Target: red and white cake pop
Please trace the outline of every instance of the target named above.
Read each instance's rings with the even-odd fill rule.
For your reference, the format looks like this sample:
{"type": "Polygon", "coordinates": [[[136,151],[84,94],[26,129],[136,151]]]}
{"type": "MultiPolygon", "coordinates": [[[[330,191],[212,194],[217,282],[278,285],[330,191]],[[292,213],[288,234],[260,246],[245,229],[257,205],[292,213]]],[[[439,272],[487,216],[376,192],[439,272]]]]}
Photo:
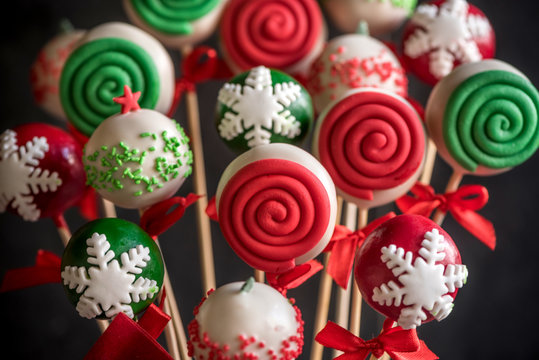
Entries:
{"type": "Polygon", "coordinates": [[[489,21],[481,10],[464,0],[436,0],[418,6],[415,13],[407,24],[403,32],[402,43],[403,59],[409,70],[426,83],[434,85],[442,78],[450,73],[459,64],[474,62],[494,57],[495,48],[495,37],[493,29],[489,21]]]}
{"type": "Polygon", "coordinates": [[[468,272],[466,266],[462,264],[459,252],[451,237],[441,228],[428,218],[417,215],[400,215],[382,224],[369,235],[360,249],[356,261],[355,276],[358,287],[365,301],[373,308],[405,329],[412,329],[432,319],[443,320],[449,315],[453,308],[453,302],[457,292],[466,282],[468,272]]]}
{"type": "Polygon", "coordinates": [[[422,170],[425,152],[425,134],[422,122],[414,109],[406,100],[395,94],[377,89],[364,88],[349,91],[339,99],[330,104],[318,118],[313,141],[313,153],[330,174],[340,195],[346,200],[366,209],[386,204],[405,194],[416,182],[422,170]]]}
{"type": "Polygon", "coordinates": [[[36,103],[50,114],[62,120],[66,120],[66,116],[61,105],[59,93],[60,76],[65,62],[70,54],[75,45],[85,34],[85,30],[75,30],[71,29],[63,32],[52,38],[40,51],[35,62],[31,67],[30,78],[33,96],[36,103]]]}
{"type": "Polygon", "coordinates": [[[363,21],[368,23],[370,30],[373,35],[377,36],[389,33],[397,29],[413,11],[418,0],[322,0],[321,2],[327,13],[332,20],[335,26],[344,33],[352,33],[356,31],[359,23],[363,21]]]}
{"type": "Polygon", "coordinates": [[[307,84],[308,89],[313,99],[315,110],[319,113],[332,101],[340,97],[347,91],[354,88],[370,87],[379,88],[393,92],[403,97],[407,97],[407,88],[408,82],[405,72],[396,56],[388,47],[378,40],[365,34],[350,34],[336,37],[329,42],[321,55],[312,66],[310,72],[307,84]]]}
{"type": "Polygon", "coordinates": [[[292,75],[306,75],[312,62],[316,59],[323,49],[327,34],[322,14],[318,4],[315,0],[230,0],[224,10],[220,26],[220,39],[224,58],[234,73],[240,73],[260,65],[284,71],[292,75]]]}
{"type": "Polygon", "coordinates": [[[122,113],[114,115],[104,120],[95,130],[85,146],[83,159],[89,184],[95,188],[102,196],[120,207],[142,209],[173,196],[191,172],[192,154],[188,145],[189,141],[181,126],[173,120],[155,110],[141,109],[137,103],[140,93],[133,93],[126,87],[124,96],[114,100],[122,105],[122,113]]]}
{"type": "Polygon", "coordinates": [[[3,132],[0,137],[0,213],[8,209],[20,215],[24,220],[35,221],[44,217],[56,218],[62,215],[65,210],[79,202],[84,195],[86,178],[81,159],[82,155],[81,147],[73,137],[61,129],[50,125],[38,123],[29,123],[3,132]]]}
{"type": "Polygon", "coordinates": [[[194,311],[195,319],[188,325],[189,339],[189,356],[202,360],[207,359],[230,359],[293,360],[301,354],[303,345],[303,323],[300,310],[279,292],[266,284],[256,282],[251,278],[246,282],[236,282],[227,284],[210,293],[194,311]]]}
{"type": "Polygon", "coordinates": [[[244,153],[228,165],[219,182],[216,197],[216,207],[221,229],[226,240],[236,253],[248,264],[256,269],[274,273],[282,273],[317,256],[327,245],[333,232],[337,209],[335,188],[329,175],[322,165],[310,154],[293,145],[279,143],[257,146],[244,153]]]}

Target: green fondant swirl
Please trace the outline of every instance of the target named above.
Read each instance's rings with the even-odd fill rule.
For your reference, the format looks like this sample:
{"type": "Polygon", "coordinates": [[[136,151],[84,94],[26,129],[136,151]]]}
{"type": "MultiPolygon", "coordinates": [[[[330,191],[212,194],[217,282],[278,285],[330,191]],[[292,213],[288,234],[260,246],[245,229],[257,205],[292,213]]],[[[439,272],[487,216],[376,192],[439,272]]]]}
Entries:
{"type": "Polygon", "coordinates": [[[494,169],[499,169],[516,166],[529,158],[537,149],[539,145],[539,94],[536,88],[525,78],[510,72],[496,70],[483,72],[470,77],[456,88],[450,97],[445,110],[443,127],[445,144],[453,158],[464,168],[473,172],[480,165],[494,169]]]}
{"type": "Polygon", "coordinates": [[[68,118],[77,129],[87,136],[91,135],[95,128],[106,118],[121,111],[121,105],[114,103],[113,98],[123,95],[124,85],[128,85],[134,92],[139,91],[143,92],[138,103],[143,108],[154,108],[158,100],[160,88],[159,75],[155,64],[151,56],[144,49],[130,41],[117,38],[103,38],[85,44],[75,50],[68,59],[62,72],[60,83],[60,96],[63,108],[68,118]]]}
{"type": "Polygon", "coordinates": [[[187,35],[193,32],[190,22],[198,19],[209,13],[219,4],[219,0],[131,0],[132,6],[138,14],[148,25],[157,30],[167,34],[176,35],[187,35]]]}
{"type": "Polygon", "coordinates": [[[179,176],[188,177],[192,171],[191,165],[193,160],[191,150],[183,151],[180,147],[188,144],[189,140],[181,127],[176,124],[180,137],[171,136],[165,131],[158,134],[154,133],[141,133],[140,137],[145,138],[150,137],[154,143],[145,150],[133,148],[123,142],[113,146],[103,146],[91,154],[85,154],[83,159],[87,176],[87,184],[98,190],[106,190],[111,192],[121,190],[129,183],[140,185],[131,195],[140,197],[144,192],[151,193],[157,189],[162,188],[166,182],[173,180],[179,176]],[[143,173],[141,167],[145,163],[149,153],[156,151],[156,148],[165,153],[172,153],[174,160],[169,162],[166,157],[160,156],[155,158],[152,167],[157,172],[157,176],[149,176],[143,173]],[[188,165],[184,173],[180,173],[181,167],[188,165]],[[163,144],[158,148],[157,144],[163,144]]]}

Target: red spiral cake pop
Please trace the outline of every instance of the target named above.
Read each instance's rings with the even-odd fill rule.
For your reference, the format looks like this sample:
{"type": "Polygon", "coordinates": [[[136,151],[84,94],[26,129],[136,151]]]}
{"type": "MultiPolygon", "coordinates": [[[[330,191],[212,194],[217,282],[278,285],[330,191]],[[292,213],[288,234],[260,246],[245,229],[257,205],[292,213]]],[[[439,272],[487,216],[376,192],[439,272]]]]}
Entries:
{"type": "Polygon", "coordinates": [[[254,268],[268,272],[279,273],[286,271],[317,256],[326,246],[332,234],[336,216],[336,199],[334,186],[327,172],[317,160],[308,153],[298,147],[287,144],[276,143],[256,147],[246,152],[237,158],[227,167],[220,180],[216,196],[216,204],[219,221],[224,237],[240,258],[254,268]]]}
{"type": "Polygon", "coordinates": [[[468,272],[466,266],[462,264],[459,252],[451,237],[441,228],[428,218],[417,215],[400,215],[382,224],[369,235],[360,249],[356,261],[355,276],[358,287],[363,297],[368,304],[383,315],[395,321],[405,329],[415,328],[425,322],[435,319],[441,321],[452,311],[454,299],[458,289],[466,283],[468,272]]]}
{"type": "Polygon", "coordinates": [[[80,201],[84,195],[86,178],[82,162],[82,151],[80,146],[74,138],[61,129],[50,125],[38,123],[29,123],[3,132],[0,137],[0,213],[9,210],[15,212],[27,221],[35,221],[40,218],[47,217],[57,218],[66,210],[80,201]]]}
{"type": "Polygon", "coordinates": [[[315,0],[231,0],[225,8],[220,27],[221,44],[225,59],[234,72],[239,73],[260,65],[281,70],[293,74],[306,74],[310,65],[322,50],[326,36],[326,31],[321,11],[318,4],[315,0]]]}
{"type": "Polygon", "coordinates": [[[421,171],[424,158],[425,135],[422,123],[412,106],[401,97],[381,90],[367,88],[350,91],[340,99],[334,102],[319,116],[313,142],[313,152],[330,174],[340,195],[346,200],[354,203],[363,208],[370,208],[391,202],[405,193],[413,186],[421,171]]]}

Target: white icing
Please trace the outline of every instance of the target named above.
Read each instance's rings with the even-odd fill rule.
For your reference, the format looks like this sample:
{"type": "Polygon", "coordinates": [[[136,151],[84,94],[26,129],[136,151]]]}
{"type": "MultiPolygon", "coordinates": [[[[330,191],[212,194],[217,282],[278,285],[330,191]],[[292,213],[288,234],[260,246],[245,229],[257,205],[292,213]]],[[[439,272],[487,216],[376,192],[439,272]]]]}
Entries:
{"type": "Polygon", "coordinates": [[[301,96],[301,86],[294,82],[272,84],[270,69],[260,66],[250,71],[244,85],[227,83],[219,90],[218,101],[233,110],[226,112],[219,122],[218,128],[221,137],[231,141],[240,134],[245,132],[244,137],[249,147],[253,147],[270,143],[270,138],[273,133],[292,139],[301,134],[300,124],[287,108],[301,96]]]}
{"type": "MultiPolygon", "coordinates": [[[[159,173],[156,169],[156,159],[165,158],[168,164],[175,163],[176,159],[172,152],[163,150],[165,143],[161,136],[164,130],[168,137],[176,137],[180,140],[182,135],[178,130],[175,121],[156,111],[147,109],[142,109],[137,111],[114,115],[104,120],[95,130],[85,147],[85,154],[83,161],[85,165],[95,166],[98,172],[105,172],[109,170],[99,162],[88,161],[87,157],[98,151],[103,155],[107,152],[102,150],[102,146],[107,146],[108,150],[114,147],[121,149],[119,145],[121,141],[130,148],[148,152],[142,165],[131,162],[125,163],[118,167],[116,178],[122,179],[121,175],[128,167],[132,173],[140,170],[140,175],[150,178],[157,177],[164,186],[160,188],[156,188],[151,192],[146,191],[146,183],[135,184],[131,181],[122,181],[124,188],[110,191],[109,188],[97,190],[102,196],[120,207],[142,209],[173,196],[184,182],[186,173],[190,168],[186,157],[182,157],[182,166],[178,169],[179,175],[175,178],[170,177],[168,181],[162,181],[159,173]],[[156,135],[155,141],[151,136],[141,137],[145,133],[152,133],[156,135]],[[133,196],[137,191],[143,191],[141,196],[133,196]],[[155,151],[149,151],[153,146],[155,151]]],[[[180,144],[179,152],[186,155],[189,151],[189,144],[180,144]]]]}
{"type": "Polygon", "coordinates": [[[224,7],[229,0],[222,0],[208,13],[200,18],[193,21],[189,24],[192,26],[193,32],[187,35],[172,35],[164,33],[153,28],[145,22],[135,10],[132,5],[130,0],[123,0],[123,5],[129,19],[138,27],[151,34],[161,41],[165,46],[173,48],[180,49],[186,46],[193,45],[201,42],[208,38],[215,31],[221,16],[224,7]]]}
{"type": "Polygon", "coordinates": [[[132,25],[119,22],[110,22],[98,26],[87,32],[86,36],[81,39],[78,46],[97,39],[114,37],[131,41],[145,50],[151,56],[153,60],[159,75],[159,97],[154,109],[162,113],[167,113],[172,105],[175,89],[175,77],[174,66],[169,54],[160,42],[152,36],[144,31],[132,25]]]}
{"type": "Polygon", "coordinates": [[[77,293],[83,293],[78,302],[76,308],[81,316],[90,319],[94,318],[104,312],[106,316],[110,318],[122,312],[132,318],[134,314],[130,304],[145,300],[156,295],[159,289],[156,281],[142,277],[135,280],[135,274],[140,274],[150,260],[150,248],[139,245],[121,254],[121,267],[118,261],[114,259],[115,255],[114,251],[110,249],[111,245],[104,234],[94,233],[91,238],[87,239],[87,262],[93,265],[87,269],[85,267],[67,266],[62,270],[61,275],[64,285],[76,290],[77,293]]]}
{"type": "MultiPolygon", "coordinates": [[[[240,335],[256,337],[257,342],[248,346],[244,351],[257,355],[259,359],[272,359],[268,354],[268,350],[273,350],[279,356],[278,350],[282,347],[282,341],[297,334],[298,324],[295,310],[286,298],[273,288],[262,283],[254,283],[252,289],[242,292],[243,282],[235,282],[224,285],[209,295],[200,308],[196,318],[199,324],[199,333],[200,339],[205,332],[212,343],[216,343],[221,346],[229,345],[231,349],[223,354],[233,358],[234,354],[241,354],[240,343],[238,339],[240,335]],[[266,345],[262,348],[257,346],[260,341],[266,345]]],[[[195,359],[208,359],[207,350],[202,350],[195,346],[195,359]]]]}
{"type": "Polygon", "coordinates": [[[426,234],[413,264],[413,253],[397,247],[392,244],[388,247],[381,247],[381,259],[392,272],[402,286],[393,281],[387,283],[373,289],[372,300],[386,306],[407,306],[402,309],[397,323],[405,329],[413,329],[420,325],[422,321],[427,320],[427,315],[424,310],[428,311],[439,321],[445,319],[452,310],[453,298],[447,294],[453,292],[456,288],[460,288],[465,284],[468,273],[465,265],[453,264],[445,266],[437,263],[445,258],[445,239],[436,228],[426,234]]]}
{"type": "Polygon", "coordinates": [[[62,181],[57,172],[51,172],[47,169],[43,169],[39,167],[39,161],[44,158],[49,149],[49,144],[45,137],[35,137],[22,146],[16,146],[16,133],[11,130],[6,130],[0,136],[0,212],[6,211],[8,205],[17,210],[18,214],[26,221],[34,221],[38,220],[41,213],[34,202],[34,195],[44,192],[55,192],[62,183],[62,181]]]}
{"type": "Polygon", "coordinates": [[[317,159],[307,152],[296,146],[282,143],[275,143],[256,147],[240,155],[229,164],[223,173],[218,184],[216,195],[216,207],[218,212],[219,206],[219,202],[223,189],[231,178],[240,170],[245,166],[253,162],[266,159],[282,159],[296,162],[309,170],[315,175],[325,188],[327,192],[330,204],[330,217],[327,229],[317,245],[303,256],[298,257],[295,261],[296,265],[306,262],[312,259],[322,252],[327,245],[333,233],[337,212],[337,204],[335,186],[331,178],[326,170],[317,159]]]}
{"type": "MultiPolygon", "coordinates": [[[[513,73],[527,79],[525,75],[512,66],[499,60],[492,59],[488,59],[477,62],[460,65],[448,75],[438,82],[431,92],[428,99],[425,110],[425,120],[427,127],[428,133],[436,145],[439,154],[454,170],[465,174],[470,172],[453,159],[446,146],[443,134],[443,122],[447,103],[454,90],[465,80],[474,75],[485,71],[496,70],[501,70],[513,73]]],[[[473,175],[492,175],[502,173],[511,168],[497,169],[491,169],[482,165],[478,165],[473,175]]]]}

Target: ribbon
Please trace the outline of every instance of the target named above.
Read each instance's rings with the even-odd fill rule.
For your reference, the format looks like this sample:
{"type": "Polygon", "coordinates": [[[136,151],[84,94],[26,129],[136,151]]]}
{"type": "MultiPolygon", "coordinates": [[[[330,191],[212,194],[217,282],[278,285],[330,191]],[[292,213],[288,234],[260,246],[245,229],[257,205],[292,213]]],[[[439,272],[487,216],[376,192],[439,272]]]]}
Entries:
{"type": "Polygon", "coordinates": [[[294,268],[284,273],[266,273],[266,277],[268,284],[280,292],[286,297],[287,290],[296,288],[302,284],[318,272],[323,269],[323,265],[319,262],[315,260],[311,260],[303,264],[295,266],[294,268]]]}
{"type": "Polygon", "coordinates": [[[362,245],[364,241],[371,232],[380,225],[390,219],[397,215],[392,212],[374,220],[363,228],[356,231],[352,231],[343,225],[337,225],[328,245],[324,251],[331,251],[327,269],[328,274],[334,279],[336,283],[344,289],[347,288],[355,257],[356,251],[362,245]]]}
{"type": "Polygon", "coordinates": [[[230,78],[233,74],[224,61],[218,58],[217,50],[207,46],[199,46],[192,51],[182,62],[181,67],[183,76],[176,81],[175,92],[172,105],[167,116],[172,117],[181,101],[182,96],[185,92],[196,91],[195,85],[209,80],[218,79],[225,79],[230,78]]]}
{"type": "Polygon", "coordinates": [[[415,329],[405,330],[400,327],[392,327],[394,321],[387,319],[384,323],[383,329],[380,335],[370,340],[366,341],[358,337],[331,321],[316,335],[315,340],[324,346],[336,349],[345,353],[335,359],[344,360],[365,360],[370,352],[377,358],[381,358],[386,351],[393,360],[433,360],[438,358],[434,353],[429,350],[425,343],[418,338],[417,333],[415,329]]]}
{"type": "Polygon", "coordinates": [[[136,323],[123,313],[118,313],[107,329],[100,337],[83,360],[113,360],[136,359],[169,360],[173,359],[156,340],[163,330],[170,319],[170,316],[166,314],[159,308],[152,303],[146,310],[141,319],[136,323]]]}
{"type": "Polygon", "coordinates": [[[97,219],[99,217],[98,210],[97,199],[95,190],[93,187],[87,186],[83,196],[79,202],[77,206],[78,206],[79,212],[85,219],[89,221],[97,219]]]}
{"type": "Polygon", "coordinates": [[[22,289],[44,284],[55,283],[61,283],[61,258],[54,253],[39,249],[35,259],[35,266],[8,270],[5,275],[0,286],[0,293],[22,289]]]}
{"type": "Polygon", "coordinates": [[[140,226],[153,238],[157,237],[169,228],[182,217],[187,207],[191,205],[198,200],[202,196],[190,193],[185,198],[181,197],[173,197],[160,202],[145,210],[140,220],[140,226]],[[175,209],[171,210],[176,204],[177,206],[175,209]]]}
{"type": "Polygon", "coordinates": [[[445,194],[436,194],[431,186],[425,185],[417,182],[410,191],[414,196],[405,195],[396,200],[396,204],[403,213],[421,215],[429,218],[433,210],[438,209],[445,213],[450,212],[454,219],[473,235],[492,250],[495,250],[496,238],[494,227],[492,223],[480,215],[475,212],[481,209],[487,204],[489,196],[487,189],[483,186],[479,185],[466,185],[462,186],[454,192],[450,192],[445,194]]]}
{"type": "Polygon", "coordinates": [[[216,200],[215,196],[211,198],[208,203],[205,211],[208,216],[210,219],[218,222],[218,218],[216,206],[216,200]]]}

